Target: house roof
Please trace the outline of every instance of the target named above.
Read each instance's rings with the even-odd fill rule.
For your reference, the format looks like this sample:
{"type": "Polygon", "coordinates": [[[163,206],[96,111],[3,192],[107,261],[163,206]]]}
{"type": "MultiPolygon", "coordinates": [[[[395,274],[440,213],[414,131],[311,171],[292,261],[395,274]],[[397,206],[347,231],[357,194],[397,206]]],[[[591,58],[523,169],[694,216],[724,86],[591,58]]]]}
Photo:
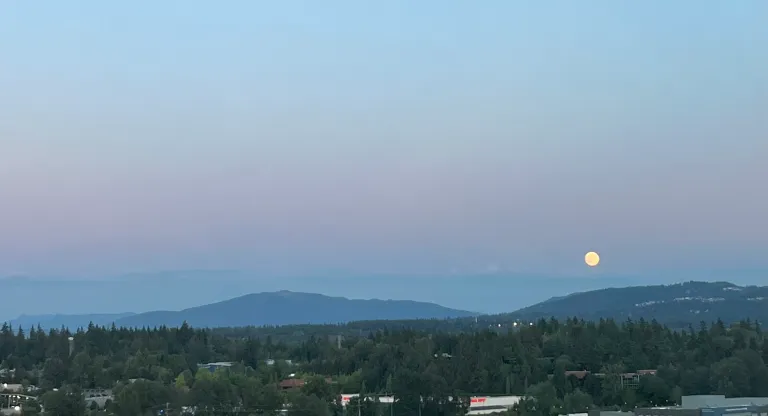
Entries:
{"type": "Polygon", "coordinates": [[[572,371],[565,371],[565,375],[566,377],[573,376],[579,379],[582,379],[586,377],[590,372],[585,370],[576,370],[572,371]]]}
{"type": "Polygon", "coordinates": [[[291,378],[292,379],[288,379],[282,380],[278,385],[282,388],[295,388],[304,386],[305,382],[305,381],[301,379],[291,378]]]}

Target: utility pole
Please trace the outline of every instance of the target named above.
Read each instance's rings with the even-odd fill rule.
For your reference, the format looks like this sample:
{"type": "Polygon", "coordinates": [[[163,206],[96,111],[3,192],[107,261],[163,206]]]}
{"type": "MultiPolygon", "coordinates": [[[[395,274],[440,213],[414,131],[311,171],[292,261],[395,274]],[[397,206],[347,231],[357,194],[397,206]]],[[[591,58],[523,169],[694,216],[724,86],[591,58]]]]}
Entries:
{"type": "Polygon", "coordinates": [[[419,410],[418,415],[421,416],[422,414],[422,396],[420,396],[419,399],[419,410]]]}

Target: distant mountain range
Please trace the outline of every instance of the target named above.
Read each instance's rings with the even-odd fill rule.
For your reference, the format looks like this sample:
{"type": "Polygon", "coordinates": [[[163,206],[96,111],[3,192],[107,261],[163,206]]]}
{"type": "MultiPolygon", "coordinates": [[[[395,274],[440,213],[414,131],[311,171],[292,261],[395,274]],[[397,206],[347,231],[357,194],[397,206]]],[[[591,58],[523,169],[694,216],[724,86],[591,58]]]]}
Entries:
{"type": "Polygon", "coordinates": [[[755,284],[763,286],[768,270],[753,270],[724,272],[706,271],[693,271],[686,274],[657,272],[650,275],[617,275],[599,270],[591,270],[588,275],[551,276],[546,274],[514,273],[501,271],[468,274],[458,271],[454,274],[357,274],[330,272],[304,276],[277,276],[248,271],[206,270],[190,270],[138,274],[115,277],[93,277],[89,279],[69,277],[47,277],[41,276],[1,278],[0,322],[15,318],[22,314],[74,314],[140,312],[163,310],[177,311],[241,296],[245,294],[286,290],[308,293],[318,293],[355,299],[377,298],[382,299],[408,299],[434,303],[457,309],[493,314],[510,312],[556,296],[611,287],[655,285],[688,280],[729,281],[742,285],[755,284]]]}
{"type": "Polygon", "coordinates": [[[726,282],[697,282],[693,281],[679,284],[612,288],[576,293],[566,296],[554,297],[546,301],[519,310],[507,315],[519,319],[529,320],[553,316],[558,318],[577,317],[589,320],[596,320],[602,318],[612,318],[620,320],[645,318],[653,319],[666,324],[679,327],[691,324],[696,325],[701,321],[710,322],[720,319],[727,323],[749,318],[763,322],[768,322],[768,286],[740,286],[726,282]]]}
{"type": "MultiPolygon", "coordinates": [[[[467,328],[474,329],[519,321],[533,321],[540,318],[564,318],[575,317],[591,320],[610,318],[622,321],[628,319],[653,319],[676,328],[684,328],[702,321],[711,322],[720,319],[729,323],[748,318],[762,322],[768,321],[768,287],[756,286],[740,286],[726,282],[692,282],[678,284],[599,289],[556,297],[510,313],[495,315],[480,315],[472,312],[448,308],[433,303],[398,300],[361,300],[290,291],[267,292],[246,295],[224,301],[176,311],[158,311],[142,313],[67,315],[23,315],[11,321],[14,326],[26,328],[39,324],[45,328],[57,328],[63,326],[71,328],[86,327],[89,323],[132,327],[177,326],[185,321],[196,327],[219,327],[335,324],[364,321],[400,321],[404,325],[411,320],[456,318],[460,321],[444,322],[445,329],[467,328]],[[468,325],[468,318],[478,317],[479,325],[468,325]]],[[[371,328],[379,327],[371,323],[371,328]]]]}
{"type": "Polygon", "coordinates": [[[114,323],[118,326],[133,327],[178,326],[185,322],[195,327],[222,327],[309,324],[334,324],[355,321],[381,320],[436,319],[455,318],[477,316],[472,312],[453,309],[432,303],[401,300],[363,300],[287,291],[251,294],[224,301],[177,311],[158,311],[143,313],[102,314],[86,315],[23,315],[10,322],[13,326],[27,328],[38,325],[45,328],[57,328],[63,326],[70,328],[87,327],[90,322],[99,325],[110,325],[114,323]]]}

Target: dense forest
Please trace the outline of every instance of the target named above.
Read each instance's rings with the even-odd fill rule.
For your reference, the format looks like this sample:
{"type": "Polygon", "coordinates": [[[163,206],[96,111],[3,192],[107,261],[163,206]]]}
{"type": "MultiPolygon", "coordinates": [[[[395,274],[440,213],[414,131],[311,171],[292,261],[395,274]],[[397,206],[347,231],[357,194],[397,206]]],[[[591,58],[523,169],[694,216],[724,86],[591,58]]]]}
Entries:
{"type": "Polygon", "coordinates": [[[643,318],[647,320],[654,319],[673,328],[684,329],[703,320],[709,322],[719,319],[728,322],[738,321],[747,317],[763,322],[768,318],[768,287],[760,286],[740,286],[727,282],[712,282],[690,281],[677,284],[607,288],[571,294],[526,307],[507,315],[519,319],[535,319],[553,317],[569,317],[576,316],[589,320],[595,320],[611,318],[619,320],[643,318]]]}
{"type": "Polygon", "coordinates": [[[345,409],[361,415],[464,415],[471,395],[523,395],[528,397],[510,412],[517,414],[546,415],[583,411],[590,407],[619,408],[676,403],[682,395],[719,393],[734,396],[768,396],[768,342],[759,325],[748,320],[728,327],[721,322],[677,332],[653,321],[571,320],[544,319],[504,330],[451,331],[431,330],[431,320],[413,329],[400,324],[374,332],[347,333],[342,340],[327,336],[306,335],[301,341],[275,340],[268,332],[281,333],[281,328],[200,330],[184,325],[179,328],[133,329],[91,326],[73,333],[65,330],[14,329],[6,325],[0,332],[0,382],[23,385],[37,399],[21,403],[25,414],[35,414],[42,407],[51,415],[117,415],[180,414],[193,408],[196,415],[223,414],[274,414],[283,409],[294,415],[342,415],[341,393],[360,393],[366,400],[353,400],[345,409]],[[82,393],[104,388],[109,395],[103,407],[82,393]],[[213,371],[198,364],[230,361],[234,365],[213,371]],[[397,398],[393,406],[377,403],[375,397],[387,394],[397,398]],[[303,385],[288,390],[283,382],[289,378],[305,380],[303,385]]]}

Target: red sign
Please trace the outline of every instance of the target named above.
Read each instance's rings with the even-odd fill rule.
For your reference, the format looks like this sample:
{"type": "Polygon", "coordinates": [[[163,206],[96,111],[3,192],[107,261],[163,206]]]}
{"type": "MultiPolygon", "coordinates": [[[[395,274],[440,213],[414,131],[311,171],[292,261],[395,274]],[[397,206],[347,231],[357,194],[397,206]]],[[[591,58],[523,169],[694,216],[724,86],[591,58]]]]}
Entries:
{"type": "MultiPolygon", "coordinates": [[[[474,404],[481,404],[486,402],[487,401],[487,397],[472,397],[471,399],[471,403],[474,404]]],[[[343,402],[347,402],[351,400],[352,397],[357,397],[354,395],[342,395],[342,398],[341,396],[343,402]]]]}

